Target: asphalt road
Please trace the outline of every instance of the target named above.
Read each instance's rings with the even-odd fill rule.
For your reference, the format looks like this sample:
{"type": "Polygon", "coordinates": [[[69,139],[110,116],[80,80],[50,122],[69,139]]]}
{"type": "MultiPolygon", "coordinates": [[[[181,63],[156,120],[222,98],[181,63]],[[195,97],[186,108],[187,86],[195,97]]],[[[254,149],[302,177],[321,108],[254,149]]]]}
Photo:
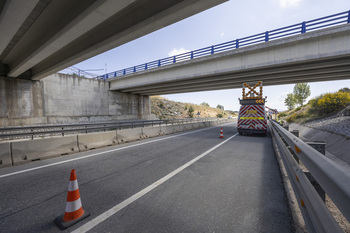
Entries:
{"type": "Polygon", "coordinates": [[[144,140],[43,161],[39,161],[28,164],[0,170],[0,232],[62,232],[53,222],[56,217],[64,213],[66,203],[68,183],[71,169],[76,169],[83,208],[92,215],[63,232],[133,232],[291,232],[293,228],[281,177],[271,142],[271,136],[238,136],[235,123],[225,125],[148,139],[144,140]],[[223,127],[224,139],[219,139],[220,127],[223,127]]]}

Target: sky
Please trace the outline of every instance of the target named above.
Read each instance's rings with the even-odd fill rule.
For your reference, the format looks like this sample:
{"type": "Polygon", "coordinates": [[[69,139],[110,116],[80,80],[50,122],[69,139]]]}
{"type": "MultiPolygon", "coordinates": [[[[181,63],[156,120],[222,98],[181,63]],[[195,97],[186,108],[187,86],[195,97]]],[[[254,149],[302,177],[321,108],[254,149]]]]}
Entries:
{"type": "MultiPolygon", "coordinates": [[[[111,72],[182,53],[225,42],[294,24],[350,10],[350,0],[247,0],[243,1],[231,0],[227,2],[190,17],[164,28],[82,62],[74,65],[80,69],[99,74],[111,72]]],[[[227,110],[237,111],[240,107],[238,100],[241,96],[241,89],[230,89],[216,91],[163,95],[166,99],[183,102],[198,104],[205,102],[214,107],[220,104],[227,110]]],[[[287,95],[293,92],[294,83],[290,85],[264,86],[263,95],[268,97],[266,106],[282,111],[287,109],[283,102],[287,95]]],[[[309,83],[311,91],[310,99],[326,92],[334,92],[344,87],[350,87],[350,76],[349,79],[340,81],[320,82],[309,83]]]]}

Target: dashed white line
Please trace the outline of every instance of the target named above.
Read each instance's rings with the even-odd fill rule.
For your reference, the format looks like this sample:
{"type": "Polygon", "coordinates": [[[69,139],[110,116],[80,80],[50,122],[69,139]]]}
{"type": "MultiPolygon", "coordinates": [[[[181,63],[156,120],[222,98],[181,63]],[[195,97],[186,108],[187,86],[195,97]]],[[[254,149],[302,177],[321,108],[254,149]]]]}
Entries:
{"type": "Polygon", "coordinates": [[[116,213],[122,209],[135,201],[154,189],[171,178],[185,169],[197,161],[216,149],[234,137],[238,135],[239,134],[235,134],[224,141],[198,156],[187,163],[183,165],[167,175],[150,185],[144,189],[137,193],[120,203],[88,222],[83,225],[72,232],[73,233],[82,233],[86,232],[90,230],[116,213]]]}

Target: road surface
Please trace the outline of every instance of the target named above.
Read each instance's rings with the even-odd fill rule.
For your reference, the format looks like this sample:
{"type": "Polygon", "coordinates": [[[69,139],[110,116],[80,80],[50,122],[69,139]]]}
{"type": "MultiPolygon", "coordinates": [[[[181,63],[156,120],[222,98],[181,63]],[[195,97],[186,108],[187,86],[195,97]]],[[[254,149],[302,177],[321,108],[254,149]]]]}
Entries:
{"type": "Polygon", "coordinates": [[[225,124],[225,125],[158,137],[90,151],[3,169],[0,170],[0,232],[154,232],[292,232],[293,228],[281,176],[272,146],[270,134],[266,137],[256,136],[241,136],[237,134],[236,123],[225,124]],[[54,219],[65,212],[68,184],[71,169],[76,169],[82,205],[91,215],[66,230],[62,231],[53,223],[54,219]],[[218,137],[223,126],[224,140],[218,137]]]}

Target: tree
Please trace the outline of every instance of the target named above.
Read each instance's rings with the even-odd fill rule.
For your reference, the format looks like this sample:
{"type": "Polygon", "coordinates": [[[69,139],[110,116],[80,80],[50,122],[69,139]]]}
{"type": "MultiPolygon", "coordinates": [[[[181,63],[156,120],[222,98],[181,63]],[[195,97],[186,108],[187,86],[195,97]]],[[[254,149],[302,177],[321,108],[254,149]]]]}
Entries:
{"type": "Polygon", "coordinates": [[[199,105],[201,105],[205,106],[210,107],[208,103],[204,102],[203,102],[199,105]]]}
{"type": "Polygon", "coordinates": [[[217,108],[223,110],[224,110],[224,106],[220,105],[217,105],[216,109],[217,108]]]}
{"type": "Polygon", "coordinates": [[[311,95],[310,86],[306,83],[297,83],[294,87],[293,92],[295,100],[295,102],[301,106],[303,106],[303,104],[307,98],[311,95]]]}
{"type": "Polygon", "coordinates": [[[350,89],[346,87],[343,88],[338,91],[346,93],[350,93],[350,89]]]}
{"type": "Polygon", "coordinates": [[[287,93],[287,96],[284,101],[285,105],[287,106],[289,110],[291,110],[295,107],[296,103],[296,101],[293,93],[289,93],[288,95],[287,93]]]}
{"type": "Polygon", "coordinates": [[[193,105],[191,105],[188,110],[188,114],[189,118],[193,118],[193,116],[194,108],[191,106],[193,105]]]}

